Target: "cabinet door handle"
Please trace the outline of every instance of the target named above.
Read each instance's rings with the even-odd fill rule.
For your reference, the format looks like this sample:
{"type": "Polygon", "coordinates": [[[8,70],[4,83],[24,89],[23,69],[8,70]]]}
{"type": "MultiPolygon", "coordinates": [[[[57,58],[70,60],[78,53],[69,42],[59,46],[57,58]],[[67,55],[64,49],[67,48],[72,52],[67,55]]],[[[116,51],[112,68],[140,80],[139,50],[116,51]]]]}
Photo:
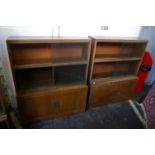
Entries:
{"type": "Polygon", "coordinates": [[[55,109],[56,108],[60,107],[60,105],[59,101],[54,101],[53,103],[52,101],[52,105],[55,109]]]}

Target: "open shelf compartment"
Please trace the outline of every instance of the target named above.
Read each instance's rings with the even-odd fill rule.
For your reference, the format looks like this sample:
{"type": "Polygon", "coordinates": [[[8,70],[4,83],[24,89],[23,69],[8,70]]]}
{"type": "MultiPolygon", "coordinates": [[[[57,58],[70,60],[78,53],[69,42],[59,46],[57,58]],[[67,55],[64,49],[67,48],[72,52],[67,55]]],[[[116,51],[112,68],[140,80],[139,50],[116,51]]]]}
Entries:
{"type": "Polygon", "coordinates": [[[88,52],[89,44],[87,43],[45,43],[39,44],[35,43],[37,44],[15,44],[11,45],[11,50],[13,57],[13,68],[16,69],[28,68],[43,67],[54,66],[70,64],[78,64],[83,63],[81,64],[86,64],[88,60],[88,52]]]}
{"type": "Polygon", "coordinates": [[[139,61],[127,62],[129,61],[125,62],[124,61],[122,62],[109,62],[95,63],[94,65],[92,78],[95,79],[103,78],[114,77],[119,77],[124,76],[135,75],[137,70],[136,70],[139,63],[139,61]]]}
{"type": "Polygon", "coordinates": [[[96,63],[99,62],[114,62],[127,61],[138,61],[136,60],[140,61],[142,59],[139,57],[128,57],[124,58],[118,57],[114,57],[112,58],[95,58],[94,62],[96,63]]]}
{"type": "Polygon", "coordinates": [[[145,47],[146,44],[144,43],[116,43],[118,42],[114,43],[98,42],[96,46],[96,49],[95,58],[111,58],[115,57],[120,58],[139,57],[139,59],[142,55],[144,51],[145,47]]]}
{"type": "Polygon", "coordinates": [[[15,73],[16,88],[17,90],[21,90],[38,89],[44,87],[49,87],[54,86],[53,73],[53,68],[49,68],[51,67],[47,68],[43,68],[45,69],[40,68],[30,69],[20,70],[16,70],[15,73]]]}
{"type": "Polygon", "coordinates": [[[56,86],[70,84],[77,84],[84,83],[85,79],[86,65],[72,65],[74,66],[69,66],[55,67],[55,84],[56,86]]]}
{"type": "Polygon", "coordinates": [[[85,79],[86,65],[74,65],[70,66],[66,66],[39,68],[27,69],[21,70],[17,70],[15,71],[15,75],[16,87],[17,91],[38,89],[43,88],[56,87],[58,86],[71,85],[85,83],[85,79]]]}
{"type": "Polygon", "coordinates": [[[72,62],[76,61],[87,60],[88,54],[88,44],[86,43],[54,43],[56,44],[52,44],[52,63],[59,63],[72,62]]]}

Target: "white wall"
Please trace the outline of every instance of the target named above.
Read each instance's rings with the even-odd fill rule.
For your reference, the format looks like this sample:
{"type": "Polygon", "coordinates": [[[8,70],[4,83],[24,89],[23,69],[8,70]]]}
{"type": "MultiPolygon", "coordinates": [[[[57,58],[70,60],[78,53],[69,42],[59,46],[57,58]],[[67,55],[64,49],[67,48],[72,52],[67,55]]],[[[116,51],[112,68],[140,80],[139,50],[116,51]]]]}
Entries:
{"type": "MultiPolygon", "coordinates": [[[[139,35],[140,37],[148,40],[148,44],[146,50],[147,50],[149,51],[154,62],[155,62],[155,30],[155,26],[145,26],[141,28],[140,35],[139,35]]],[[[153,82],[154,80],[155,82],[155,63],[154,63],[152,67],[151,73],[150,71],[148,78],[147,76],[147,78],[145,82],[148,84],[152,84],[153,82]]]]}
{"type": "MultiPolygon", "coordinates": [[[[9,64],[8,57],[7,53],[6,46],[5,42],[8,36],[51,36],[52,34],[52,26],[29,27],[7,26],[1,26],[0,29],[0,56],[3,62],[5,77],[6,79],[9,92],[14,107],[15,105],[16,107],[15,91],[11,74],[10,66],[9,64]]],[[[82,23],[78,25],[60,25],[60,35],[65,36],[83,36],[94,35],[109,36],[113,36],[132,37],[138,37],[139,35],[140,30],[140,26],[110,26],[109,25],[108,30],[100,30],[100,27],[104,25],[100,24],[102,25],[92,25],[82,24],[82,23]]],[[[58,35],[58,25],[54,25],[53,28],[53,35],[58,35]]]]}
{"type": "MultiPolygon", "coordinates": [[[[111,36],[116,36],[133,37],[137,37],[139,34],[140,30],[140,26],[110,26],[109,25],[108,30],[100,30],[100,27],[105,25],[94,25],[81,24],[77,25],[60,25],[60,34],[63,36],[85,36],[92,35],[111,36]]],[[[1,26],[0,28],[0,32],[1,32],[3,36],[7,34],[10,35],[29,35],[27,36],[36,35],[52,35],[52,26],[28,27],[14,26],[10,27],[6,26],[1,26]]],[[[54,35],[58,35],[58,25],[54,25],[53,27],[54,35]]]]}

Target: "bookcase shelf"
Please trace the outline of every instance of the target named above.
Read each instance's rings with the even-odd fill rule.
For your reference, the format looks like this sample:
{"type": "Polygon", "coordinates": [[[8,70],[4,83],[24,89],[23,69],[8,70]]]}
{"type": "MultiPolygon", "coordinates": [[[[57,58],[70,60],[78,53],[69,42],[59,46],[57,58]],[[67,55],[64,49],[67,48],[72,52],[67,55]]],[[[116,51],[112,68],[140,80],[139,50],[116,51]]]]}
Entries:
{"type": "Polygon", "coordinates": [[[34,60],[26,61],[26,64],[23,63],[23,65],[15,65],[14,64],[13,69],[18,70],[22,69],[35,68],[51,67],[60,66],[66,66],[75,65],[82,64],[86,64],[88,63],[87,60],[73,59],[72,62],[64,61],[66,60],[60,61],[60,59],[58,63],[58,60],[54,62],[51,62],[47,59],[40,59],[38,60],[34,60]]]}
{"type": "Polygon", "coordinates": [[[29,89],[33,89],[37,88],[35,89],[42,87],[48,87],[54,85],[53,79],[53,75],[52,68],[48,68],[50,67],[46,68],[38,68],[34,69],[18,70],[14,72],[14,73],[16,81],[16,86],[17,92],[21,90],[26,90],[28,91],[29,89]]]}
{"type": "Polygon", "coordinates": [[[125,77],[125,75],[117,77],[112,77],[100,78],[94,79],[90,82],[93,83],[100,83],[98,84],[103,83],[107,83],[107,81],[112,82],[113,81],[117,82],[115,81],[126,80],[135,79],[135,75],[130,74],[132,75],[129,74],[127,75],[125,77]]]}
{"type": "Polygon", "coordinates": [[[115,61],[113,62],[102,62],[96,63],[96,62],[94,63],[93,72],[93,77],[92,77],[93,79],[96,78],[113,77],[122,76],[124,75],[125,76],[129,74],[130,75],[135,75],[136,71],[136,67],[139,62],[140,61],[115,61]]]}
{"type": "Polygon", "coordinates": [[[137,61],[141,60],[141,57],[130,57],[118,58],[120,57],[113,58],[109,57],[111,58],[106,57],[108,58],[95,58],[94,62],[96,63],[99,62],[115,62],[128,61],[136,61],[139,60],[137,61]]]}
{"type": "Polygon", "coordinates": [[[99,58],[104,57],[102,58],[111,57],[115,57],[113,58],[117,57],[121,58],[121,57],[125,58],[123,57],[140,57],[142,56],[142,52],[140,51],[142,51],[144,46],[145,46],[145,43],[129,42],[131,43],[123,42],[125,43],[121,42],[122,43],[117,42],[113,42],[109,43],[105,42],[98,42],[96,46],[96,49],[95,58],[99,58]]]}
{"type": "Polygon", "coordinates": [[[86,65],[83,65],[79,64],[81,65],[63,66],[51,67],[41,68],[37,68],[20,70],[16,70],[14,74],[15,74],[16,83],[17,91],[28,90],[26,91],[33,90],[37,90],[43,88],[54,88],[62,86],[72,85],[85,84],[85,73],[86,65]]]}

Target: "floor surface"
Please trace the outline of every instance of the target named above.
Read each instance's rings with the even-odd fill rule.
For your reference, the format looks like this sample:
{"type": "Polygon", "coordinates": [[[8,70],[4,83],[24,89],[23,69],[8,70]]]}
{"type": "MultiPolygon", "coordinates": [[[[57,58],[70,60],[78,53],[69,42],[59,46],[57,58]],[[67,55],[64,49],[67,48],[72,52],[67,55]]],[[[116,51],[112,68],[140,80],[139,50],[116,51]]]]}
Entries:
{"type": "Polygon", "coordinates": [[[110,104],[100,107],[88,109],[85,113],[81,113],[69,116],[61,117],[62,118],[51,119],[45,120],[37,123],[30,127],[36,129],[36,128],[43,129],[143,129],[144,127],[142,123],[140,121],[137,116],[134,112],[129,103],[130,102],[125,102],[123,103],[118,103],[110,104]]]}

